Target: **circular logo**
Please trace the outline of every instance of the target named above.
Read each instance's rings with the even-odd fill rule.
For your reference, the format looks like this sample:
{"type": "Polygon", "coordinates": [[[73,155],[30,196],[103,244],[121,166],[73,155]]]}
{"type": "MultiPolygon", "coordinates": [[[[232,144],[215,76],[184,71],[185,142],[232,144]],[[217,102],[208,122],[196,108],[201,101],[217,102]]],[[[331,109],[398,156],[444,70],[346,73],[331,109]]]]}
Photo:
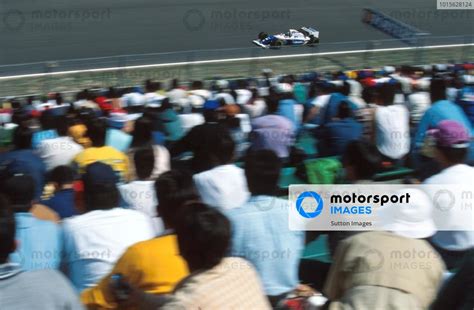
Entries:
{"type": "Polygon", "coordinates": [[[451,210],[454,206],[456,200],[454,195],[451,191],[447,190],[438,190],[434,196],[433,198],[433,202],[436,208],[444,212],[451,210]]]}
{"type": "Polygon", "coordinates": [[[192,9],[187,11],[183,17],[183,22],[186,28],[190,31],[196,31],[201,29],[205,22],[205,18],[203,14],[200,10],[194,9],[192,9]]]}
{"type": "Polygon", "coordinates": [[[360,267],[359,271],[363,272],[374,271],[379,269],[383,266],[384,262],[384,257],[382,253],[379,250],[375,249],[369,249],[364,252],[363,259],[363,263],[360,267]]]}
{"type": "Polygon", "coordinates": [[[307,191],[302,193],[297,197],[296,204],[297,211],[298,211],[300,215],[306,218],[314,218],[320,215],[323,209],[323,201],[319,194],[316,193],[311,191],[307,191]],[[315,210],[311,212],[306,211],[303,207],[303,201],[307,198],[313,200],[314,200],[314,204],[316,205],[315,210]]]}
{"type": "Polygon", "coordinates": [[[6,12],[3,17],[3,22],[6,28],[10,30],[18,30],[22,28],[25,22],[25,17],[23,13],[19,10],[13,10],[6,12]]]}

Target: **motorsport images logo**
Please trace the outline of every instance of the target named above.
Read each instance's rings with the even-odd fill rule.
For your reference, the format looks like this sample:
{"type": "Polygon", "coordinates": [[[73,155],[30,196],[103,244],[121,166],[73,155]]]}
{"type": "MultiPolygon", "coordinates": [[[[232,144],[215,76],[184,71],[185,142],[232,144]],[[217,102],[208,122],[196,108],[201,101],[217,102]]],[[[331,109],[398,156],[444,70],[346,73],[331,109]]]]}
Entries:
{"type": "Polygon", "coordinates": [[[323,200],[320,195],[312,191],[308,191],[301,193],[298,197],[296,201],[296,207],[298,212],[302,217],[307,218],[314,218],[320,215],[323,209],[323,204],[324,206],[323,200]],[[315,206],[314,211],[308,211],[308,203],[311,208],[315,206]],[[304,208],[303,202],[307,202],[304,208]]]}

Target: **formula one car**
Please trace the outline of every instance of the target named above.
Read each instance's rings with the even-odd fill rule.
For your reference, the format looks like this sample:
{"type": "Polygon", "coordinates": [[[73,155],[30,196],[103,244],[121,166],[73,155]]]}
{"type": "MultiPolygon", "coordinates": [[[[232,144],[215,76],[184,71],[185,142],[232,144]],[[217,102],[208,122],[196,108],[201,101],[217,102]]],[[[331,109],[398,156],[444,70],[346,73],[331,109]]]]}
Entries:
{"type": "Polygon", "coordinates": [[[305,45],[312,45],[319,42],[319,32],[313,28],[309,27],[303,27],[298,30],[291,29],[287,32],[273,35],[268,35],[263,32],[259,33],[257,40],[251,41],[258,46],[265,48],[279,48],[284,45],[296,46],[305,45]]]}

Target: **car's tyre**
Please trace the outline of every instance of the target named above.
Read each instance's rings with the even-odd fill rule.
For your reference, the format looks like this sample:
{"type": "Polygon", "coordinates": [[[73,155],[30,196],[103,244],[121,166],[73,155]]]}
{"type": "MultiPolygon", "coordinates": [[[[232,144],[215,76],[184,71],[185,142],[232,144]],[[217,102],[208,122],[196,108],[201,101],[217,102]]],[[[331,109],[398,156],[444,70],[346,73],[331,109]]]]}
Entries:
{"type": "Polygon", "coordinates": [[[275,40],[275,41],[271,43],[271,46],[275,48],[281,48],[282,44],[283,45],[281,40],[275,40]]]}
{"type": "Polygon", "coordinates": [[[310,38],[310,41],[307,43],[311,44],[314,44],[319,43],[319,38],[317,38],[311,35],[309,38],[310,38]]]}
{"type": "Polygon", "coordinates": [[[268,37],[268,34],[264,32],[260,32],[258,35],[258,39],[261,40],[262,40],[268,37]]]}

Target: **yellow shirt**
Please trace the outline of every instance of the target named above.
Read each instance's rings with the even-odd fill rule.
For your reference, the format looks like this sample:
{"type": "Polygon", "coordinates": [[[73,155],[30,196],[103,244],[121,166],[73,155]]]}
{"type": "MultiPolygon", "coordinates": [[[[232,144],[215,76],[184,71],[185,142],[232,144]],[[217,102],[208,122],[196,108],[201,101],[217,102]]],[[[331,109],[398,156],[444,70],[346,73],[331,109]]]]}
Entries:
{"type": "Polygon", "coordinates": [[[111,275],[119,273],[133,286],[152,294],[158,294],[171,293],[178,282],[189,274],[186,263],[179,253],[176,235],[166,235],[150,240],[140,242],[128,248],[121,258],[117,262],[110,274],[105,277],[94,287],[83,291],[81,295],[81,300],[88,308],[99,309],[113,309],[117,307],[110,290],[110,279],[111,275]]]}
{"type": "Polygon", "coordinates": [[[127,156],[123,153],[110,146],[104,146],[100,147],[91,147],[86,149],[80,153],[75,157],[74,162],[78,167],[79,171],[79,175],[85,173],[85,167],[88,165],[98,161],[111,166],[113,170],[117,173],[121,181],[125,181],[128,179],[129,165],[129,161],[127,156]]]}

